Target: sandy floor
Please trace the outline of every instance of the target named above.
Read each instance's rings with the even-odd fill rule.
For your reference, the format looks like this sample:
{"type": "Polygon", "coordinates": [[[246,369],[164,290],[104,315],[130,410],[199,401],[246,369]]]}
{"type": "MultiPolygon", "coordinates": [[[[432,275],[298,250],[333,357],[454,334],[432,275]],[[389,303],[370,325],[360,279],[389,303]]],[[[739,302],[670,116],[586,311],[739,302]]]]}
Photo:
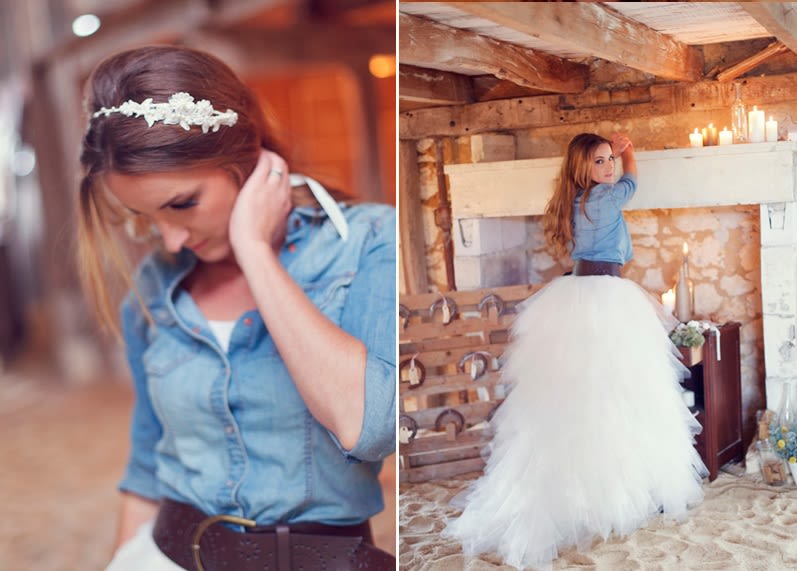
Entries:
{"type": "MultiPolygon", "coordinates": [[[[596,542],[590,552],[581,554],[573,550],[565,551],[553,565],[554,570],[572,569],[604,571],[688,571],[776,571],[797,570],[797,489],[793,487],[774,488],[763,485],[760,478],[738,477],[722,472],[716,481],[704,486],[706,496],[704,502],[692,512],[688,520],[680,524],[666,524],[660,516],[625,539],[613,538],[606,542],[596,542]]],[[[428,571],[459,571],[510,570],[515,568],[503,565],[497,557],[489,555],[467,560],[457,543],[439,536],[445,518],[459,514],[447,503],[479,474],[469,474],[456,480],[400,485],[399,560],[401,569],[428,571]]]]}
{"type": "MultiPolygon", "coordinates": [[[[0,372],[0,522],[0,571],[86,571],[103,569],[110,557],[116,522],[117,495],[116,485],[121,475],[127,452],[127,428],[132,395],[127,383],[122,380],[108,380],[83,387],[66,387],[53,378],[0,372]]],[[[372,521],[376,544],[395,554],[395,456],[385,463],[381,479],[386,499],[386,510],[372,521]]]]}

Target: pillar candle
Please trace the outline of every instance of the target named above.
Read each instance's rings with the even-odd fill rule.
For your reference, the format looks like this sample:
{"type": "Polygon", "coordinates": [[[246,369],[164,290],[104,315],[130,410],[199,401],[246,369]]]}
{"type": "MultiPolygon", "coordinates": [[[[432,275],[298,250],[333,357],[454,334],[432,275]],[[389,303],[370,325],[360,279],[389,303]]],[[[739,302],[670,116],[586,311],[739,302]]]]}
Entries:
{"type": "Polygon", "coordinates": [[[723,130],[719,134],[719,145],[721,146],[725,145],[729,145],[733,143],[733,135],[732,131],[728,131],[726,127],[723,127],[723,130]]]}
{"type": "Polygon", "coordinates": [[[717,145],[717,129],[713,125],[713,123],[709,123],[708,127],[702,129],[703,141],[704,146],[713,146],[717,145]]]}
{"type": "Polygon", "coordinates": [[[672,288],[663,293],[661,297],[663,306],[668,313],[671,314],[674,312],[675,306],[675,293],[672,288]]]}
{"type": "Polygon", "coordinates": [[[698,130],[698,128],[695,128],[694,132],[689,134],[690,144],[691,147],[703,147],[703,138],[702,134],[698,130]]]}
{"type": "Polygon", "coordinates": [[[778,122],[776,121],[770,116],[769,120],[765,123],[765,138],[767,142],[776,142],[778,139],[778,122]]]}
{"type": "Polygon", "coordinates": [[[765,140],[765,114],[763,110],[757,110],[757,106],[755,106],[748,114],[748,125],[749,139],[751,143],[764,142],[765,140]]]}

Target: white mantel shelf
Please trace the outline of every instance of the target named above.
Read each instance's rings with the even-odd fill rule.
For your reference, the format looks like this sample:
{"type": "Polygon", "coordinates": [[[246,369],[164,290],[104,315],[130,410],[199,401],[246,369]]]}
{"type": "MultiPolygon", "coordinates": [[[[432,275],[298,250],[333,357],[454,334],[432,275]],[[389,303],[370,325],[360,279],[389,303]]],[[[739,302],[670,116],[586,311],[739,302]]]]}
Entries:
{"type": "MultiPolygon", "coordinates": [[[[682,208],[752,204],[781,203],[794,201],[797,184],[797,142],[762,143],[652,151],[638,151],[636,155],[639,177],[638,191],[626,206],[626,210],[642,210],[662,208],[682,208]]],[[[562,161],[561,157],[456,165],[447,165],[444,170],[448,176],[453,215],[454,219],[536,215],[542,214],[551,195],[562,161]]]]}

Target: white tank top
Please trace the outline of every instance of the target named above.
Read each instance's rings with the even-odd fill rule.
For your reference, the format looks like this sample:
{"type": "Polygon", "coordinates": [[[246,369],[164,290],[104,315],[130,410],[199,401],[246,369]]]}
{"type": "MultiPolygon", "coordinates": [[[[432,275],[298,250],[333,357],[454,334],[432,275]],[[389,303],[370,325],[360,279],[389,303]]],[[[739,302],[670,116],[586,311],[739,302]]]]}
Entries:
{"type": "Polygon", "coordinates": [[[228,352],[231,336],[236,323],[236,320],[224,321],[220,321],[208,320],[208,325],[225,353],[228,352]]]}

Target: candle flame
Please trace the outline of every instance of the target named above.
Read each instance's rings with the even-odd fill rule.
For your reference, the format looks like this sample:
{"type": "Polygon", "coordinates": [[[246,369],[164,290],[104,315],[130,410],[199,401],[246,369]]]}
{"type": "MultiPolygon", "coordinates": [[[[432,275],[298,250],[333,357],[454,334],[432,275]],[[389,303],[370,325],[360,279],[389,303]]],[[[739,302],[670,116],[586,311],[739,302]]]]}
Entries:
{"type": "Polygon", "coordinates": [[[694,134],[698,134],[699,130],[698,132],[698,128],[695,128],[694,130],[694,134]]]}
{"type": "Polygon", "coordinates": [[[713,128],[713,123],[709,123],[708,126],[709,128],[713,128]]]}
{"type": "Polygon", "coordinates": [[[685,242],[684,241],[683,248],[683,254],[686,255],[688,254],[688,244],[685,242]]]}

